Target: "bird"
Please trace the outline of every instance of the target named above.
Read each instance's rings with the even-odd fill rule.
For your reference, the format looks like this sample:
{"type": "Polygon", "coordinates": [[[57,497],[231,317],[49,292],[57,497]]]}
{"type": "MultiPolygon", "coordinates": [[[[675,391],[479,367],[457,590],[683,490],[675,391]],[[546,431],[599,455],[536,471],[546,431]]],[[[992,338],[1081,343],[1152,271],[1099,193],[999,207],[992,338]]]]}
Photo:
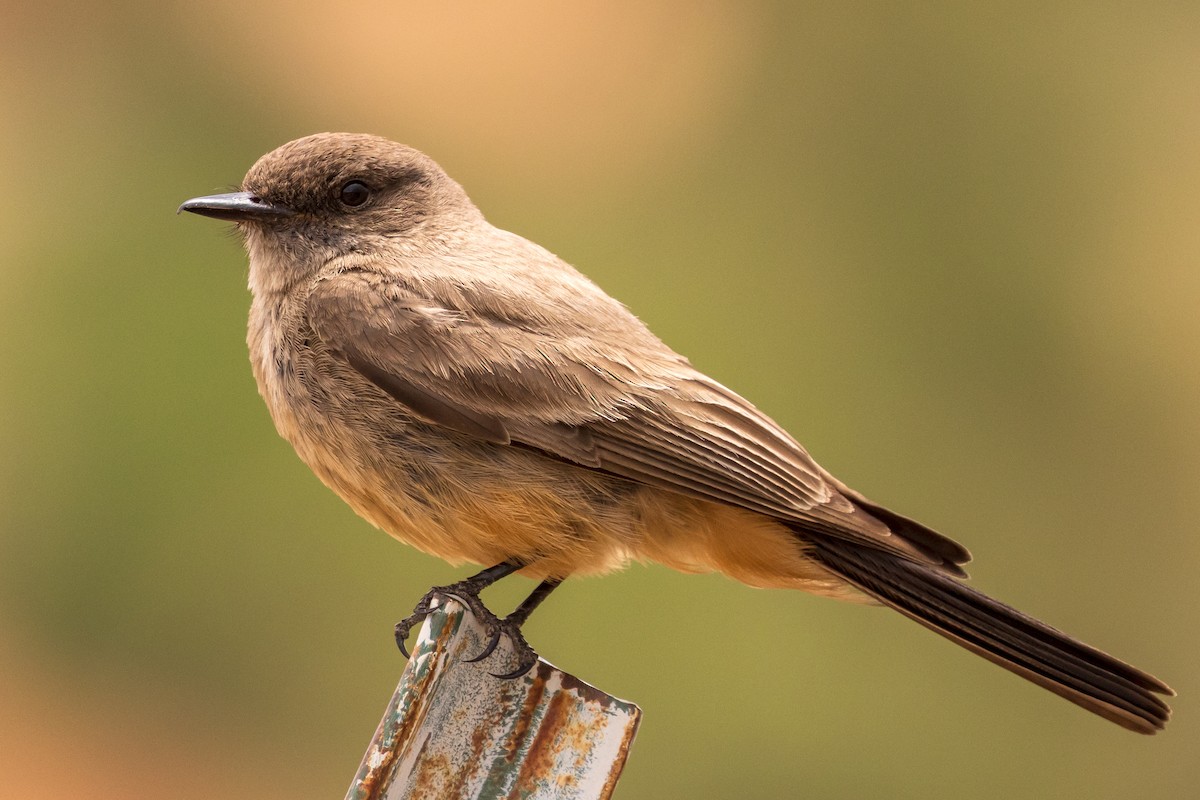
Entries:
{"type": "Polygon", "coordinates": [[[700,371],[582,273],[540,245],[490,224],[461,187],[433,159],[411,147],[369,134],[319,133],[286,143],[254,162],[235,192],[192,198],[178,209],[235,223],[248,253],[251,300],[247,340],[254,377],[279,433],[321,480],[370,523],[403,542],[452,563],[487,566],[469,578],[430,590],[395,630],[399,646],[440,595],[461,598],[492,633],[480,659],[490,656],[502,636],[512,641],[518,666],[498,676],[517,679],[537,660],[520,629],[534,609],[566,578],[606,573],[634,561],[656,562],[687,573],[718,572],[756,588],[788,589],[889,607],[952,641],[1107,720],[1144,735],[1162,730],[1170,715],[1167,683],[991,598],[966,583],[969,551],[951,538],[866,498],[821,467],[789,433],[748,401],[700,371]],[[483,589],[516,572],[540,581],[529,597],[502,619],[479,599],[483,589]]]}

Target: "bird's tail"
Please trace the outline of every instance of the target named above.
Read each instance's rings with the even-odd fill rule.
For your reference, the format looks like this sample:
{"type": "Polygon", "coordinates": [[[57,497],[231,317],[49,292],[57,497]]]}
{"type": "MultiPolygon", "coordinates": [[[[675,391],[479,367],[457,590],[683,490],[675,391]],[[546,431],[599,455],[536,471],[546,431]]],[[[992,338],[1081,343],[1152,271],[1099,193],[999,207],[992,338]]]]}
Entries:
{"type": "Polygon", "coordinates": [[[1174,695],[1173,691],[1158,679],[991,598],[936,570],[885,552],[830,538],[805,536],[811,544],[810,555],[863,592],[972,651],[1090,711],[1131,730],[1148,735],[1163,729],[1171,710],[1156,694],[1174,695]]]}

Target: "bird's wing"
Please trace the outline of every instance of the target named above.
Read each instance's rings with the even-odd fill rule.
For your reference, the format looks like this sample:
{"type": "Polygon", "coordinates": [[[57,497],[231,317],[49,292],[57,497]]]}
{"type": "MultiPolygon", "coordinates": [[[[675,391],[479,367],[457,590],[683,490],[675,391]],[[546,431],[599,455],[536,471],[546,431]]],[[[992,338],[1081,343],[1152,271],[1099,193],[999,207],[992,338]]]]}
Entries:
{"type": "Polygon", "coordinates": [[[792,523],[800,529],[826,533],[937,566],[957,575],[969,556],[958,544],[911,522],[914,532],[895,529],[846,493],[788,434],[744,399],[701,374],[651,336],[603,343],[585,332],[548,335],[543,330],[490,316],[441,307],[376,273],[349,271],[324,277],[312,288],[307,307],[311,327],[332,353],[423,420],[499,445],[521,445],[578,465],[705,500],[738,506],[792,523]]]}

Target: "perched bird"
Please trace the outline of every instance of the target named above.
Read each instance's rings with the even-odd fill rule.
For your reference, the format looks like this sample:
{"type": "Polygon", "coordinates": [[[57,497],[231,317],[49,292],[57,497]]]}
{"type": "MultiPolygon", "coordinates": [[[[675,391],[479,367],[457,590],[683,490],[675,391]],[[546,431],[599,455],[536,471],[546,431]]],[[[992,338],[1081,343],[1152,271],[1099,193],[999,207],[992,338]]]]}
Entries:
{"type": "Polygon", "coordinates": [[[658,562],[685,572],[719,571],[752,586],[797,589],[842,599],[870,600],[889,606],[957,643],[1119,725],[1144,734],[1161,730],[1171,711],[1157,695],[1173,693],[1163,682],[984,595],[963,583],[969,552],[955,541],[869,500],[825,471],[787,432],[743,398],[693,368],[620,304],[560,258],[520,236],[495,228],[435,162],[410,147],[370,135],[323,133],[292,141],[259,159],[236,192],[187,200],[180,209],[237,223],[249,254],[251,301],[248,341],[254,375],[278,430],[316,474],[364,518],[401,541],[451,562],[494,565],[459,583],[433,590],[396,629],[400,645],[438,591],[461,597],[494,632],[487,656],[503,634],[512,638],[520,658],[509,678],[525,673],[535,658],[519,631],[531,611],[566,577],[611,571],[633,559],[658,562]],[[482,606],[479,591],[515,571],[543,581],[511,615],[501,620],[482,606]]]}

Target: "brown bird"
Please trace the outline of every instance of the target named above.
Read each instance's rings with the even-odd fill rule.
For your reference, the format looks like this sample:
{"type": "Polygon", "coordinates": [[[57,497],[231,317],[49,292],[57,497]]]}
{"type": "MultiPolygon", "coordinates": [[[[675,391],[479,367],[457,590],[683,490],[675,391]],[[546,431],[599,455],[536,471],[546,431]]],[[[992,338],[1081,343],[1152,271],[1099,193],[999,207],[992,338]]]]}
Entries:
{"type": "Polygon", "coordinates": [[[489,654],[501,635],[512,637],[521,661],[508,677],[524,674],[535,657],[518,630],[533,609],[566,577],[607,572],[633,559],[658,562],[685,572],[719,571],[755,587],[787,588],[887,605],[978,654],[1121,726],[1146,734],[1162,729],[1171,711],[1156,694],[1174,694],[1163,682],[964,585],[969,551],[941,534],[872,502],[825,471],[786,431],[740,396],[699,372],[586,277],[541,246],[490,225],[461,188],[433,160],[413,149],[375,136],[326,133],[295,140],[262,157],[247,173],[239,192],[188,200],[180,209],[237,223],[249,254],[252,299],[248,341],[255,378],[279,431],[317,475],[364,518],[400,540],[449,561],[494,565],[469,579],[431,591],[396,631],[400,644],[438,591],[463,598],[494,632],[489,654]],[[516,571],[543,581],[512,615],[498,619],[478,600],[481,589],[516,571]]]}

